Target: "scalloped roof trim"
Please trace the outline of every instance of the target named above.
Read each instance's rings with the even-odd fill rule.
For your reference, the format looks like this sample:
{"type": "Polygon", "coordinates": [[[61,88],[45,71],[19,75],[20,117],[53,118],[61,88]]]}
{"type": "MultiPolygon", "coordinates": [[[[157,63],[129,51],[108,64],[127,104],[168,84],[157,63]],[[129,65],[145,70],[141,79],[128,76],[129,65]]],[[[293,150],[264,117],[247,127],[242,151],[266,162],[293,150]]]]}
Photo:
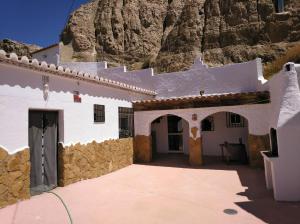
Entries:
{"type": "Polygon", "coordinates": [[[26,56],[19,56],[14,53],[7,54],[4,50],[0,50],[0,62],[8,64],[12,64],[20,67],[27,68],[40,71],[45,72],[64,77],[95,83],[111,87],[120,89],[134,92],[148,95],[155,96],[157,93],[154,91],[146,89],[120,82],[98,76],[98,75],[87,73],[86,72],[73,70],[67,67],[57,66],[53,64],[48,64],[44,61],[39,61],[36,59],[30,59],[26,56]]]}

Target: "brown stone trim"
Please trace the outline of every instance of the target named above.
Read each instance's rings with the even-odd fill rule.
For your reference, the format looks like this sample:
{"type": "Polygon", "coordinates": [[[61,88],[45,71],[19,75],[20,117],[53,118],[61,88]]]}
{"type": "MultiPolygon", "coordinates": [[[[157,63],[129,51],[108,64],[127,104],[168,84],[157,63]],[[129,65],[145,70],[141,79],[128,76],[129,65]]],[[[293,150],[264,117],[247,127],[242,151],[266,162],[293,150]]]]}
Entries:
{"type": "Polygon", "coordinates": [[[253,135],[249,134],[248,138],[249,156],[249,161],[251,166],[254,167],[258,167],[262,168],[264,167],[264,163],[263,158],[260,152],[262,151],[266,151],[270,150],[270,143],[269,134],[263,135],[253,135]]]}
{"type": "Polygon", "coordinates": [[[130,165],[133,163],[133,138],[123,138],[125,139],[111,140],[105,141],[101,143],[94,142],[84,145],[78,144],[65,147],[61,144],[59,144],[58,154],[59,178],[59,186],[65,186],[79,181],[84,179],[88,179],[95,178],[130,165]]]}
{"type": "Polygon", "coordinates": [[[197,138],[194,138],[190,137],[189,140],[189,162],[191,166],[201,166],[203,164],[202,153],[202,139],[201,137],[197,138]]]}
{"type": "Polygon", "coordinates": [[[152,149],[151,136],[138,135],[134,137],[134,161],[137,162],[151,162],[152,158],[152,149]]]}
{"type": "Polygon", "coordinates": [[[30,156],[29,149],[25,149],[16,153],[12,155],[9,155],[8,152],[0,147],[0,208],[12,204],[16,203],[17,201],[26,199],[30,198],[30,156]]]}
{"type": "Polygon", "coordinates": [[[263,92],[253,92],[247,93],[227,94],[207,96],[182,97],[177,98],[163,99],[148,100],[135,102],[133,103],[133,107],[135,111],[140,111],[161,110],[178,109],[195,108],[212,107],[229,106],[255,104],[265,104],[270,103],[270,93],[267,91],[263,92]]]}

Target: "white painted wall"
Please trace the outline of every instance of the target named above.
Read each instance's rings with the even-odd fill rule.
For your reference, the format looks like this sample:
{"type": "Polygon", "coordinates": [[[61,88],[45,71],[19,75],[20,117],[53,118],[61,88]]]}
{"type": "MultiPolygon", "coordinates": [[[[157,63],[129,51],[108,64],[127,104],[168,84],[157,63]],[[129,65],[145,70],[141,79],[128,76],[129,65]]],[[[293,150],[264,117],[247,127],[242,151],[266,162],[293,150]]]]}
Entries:
{"type": "Polygon", "coordinates": [[[227,128],[226,123],[226,112],[221,112],[216,114],[212,115],[214,120],[214,131],[202,131],[201,136],[202,136],[203,154],[203,155],[214,156],[221,156],[221,151],[220,144],[222,144],[226,141],[230,143],[239,143],[239,138],[242,138],[242,141],[246,146],[247,149],[248,135],[248,127],[246,123],[244,127],[231,128],[227,128]]]}
{"type": "Polygon", "coordinates": [[[125,66],[117,67],[113,67],[107,68],[107,62],[68,62],[66,63],[61,63],[62,66],[77,70],[78,71],[82,71],[87,72],[92,74],[96,74],[101,77],[121,82],[131,85],[133,85],[150,90],[154,90],[155,88],[153,85],[153,69],[149,68],[149,69],[138,70],[128,71],[125,66]]]}
{"type": "Polygon", "coordinates": [[[252,92],[262,88],[260,79],[262,79],[258,72],[259,71],[260,59],[255,60],[244,63],[227,65],[221,67],[211,68],[207,68],[202,65],[192,67],[192,69],[186,71],[169,73],[155,75],[153,78],[155,89],[158,94],[157,98],[163,98],[184,96],[193,95],[199,95],[200,90],[204,90],[205,94],[248,92],[252,92]]]}
{"type": "Polygon", "coordinates": [[[168,129],[167,120],[167,116],[163,116],[160,121],[160,123],[153,123],[151,127],[153,131],[157,132],[156,133],[156,148],[158,153],[167,153],[168,151],[168,129]]]}
{"type": "MultiPolygon", "coordinates": [[[[167,110],[143,111],[139,111],[135,112],[135,134],[149,136],[150,134],[150,125],[153,120],[163,115],[170,114],[178,116],[186,120],[189,124],[190,129],[193,127],[197,127],[200,131],[200,121],[210,115],[214,114],[218,112],[231,112],[236,113],[246,118],[248,122],[249,133],[255,135],[264,135],[269,133],[269,122],[268,118],[270,111],[270,104],[256,104],[254,105],[228,106],[220,107],[198,108],[183,109],[167,110]],[[192,114],[196,114],[198,118],[195,122],[192,119],[192,114]]],[[[200,133],[198,132],[197,136],[199,137],[200,133]]],[[[192,135],[190,131],[190,138],[192,135]]]]}
{"type": "Polygon", "coordinates": [[[49,64],[53,64],[58,65],[59,63],[59,47],[58,45],[49,48],[32,54],[32,57],[42,62],[43,61],[47,62],[49,64]]]}
{"type": "Polygon", "coordinates": [[[80,81],[78,86],[78,81],[53,75],[49,75],[50,79],[49,86],[50,91],[48,100],[44,101],[43,93],[42,75],[48,74],[5,64],[0,64],[0,109],[1,113],[0,120],[1,128],[0,143],[1,147],[5,148],[9,153],[13,153],[24,148],[28,147],[28,113],[30,109],[51,110],[60,110],[60,116],[60,130],[61,134],[60,141],[67,145],[78,143],[87,143],[96,140],[98,143],[108,139],[117,139],[119,131],[118,128],[118,107],[132,107],[131,101],[145,99],[149,98],[149,96],[96,84],[92,84],[84,81],[80,81]],[[94,123],[93,118],[93,104],[100,104],[105,105],[105,112],[106,119],[105,123],[94,123]],[[82,99],[82,103],[73,103],[73,91],[79,91],[82,99]]]}
{"type": "Polygon", "coordinates": [[[74,68],[74,70],[86,72],[92,74],[98,74],[98,72],[103,70],[106,69],[107,69],[107,62],[64,62],[60,62],[60,65],[64,67],[68,67],[73,70],[74,68]]]}
{"type": "Polygon", "coordinates": [[[186,71],[159,74],[153,75],[153,69],[148,69],[132,71],[127,71],[126,66],[107,68],[107,67],[105,62],[91,62],[69,63],[62,64],[74,69],[88,72],[103,77],[148,89],[154,90],[158,93],[156,98],[163,98],[184,96],[199,95],[200,90],[204,90],[206,94],[210,94],[231,93],[261,91],[266,89],[262,84],[266,81],[263,77],[262,74],[261,60],[259,59],[243,63],[226,65],[221,67],[209,68],[201,61],[197,59],[190,69],[186,71]]]}
{"type": "Polygon", "coordinates": [[[267,170],[266,175],[267,180],[272,178],[275,200],[290,201],[300,201],[300,153],[300,93],[298,81],[299,77],[293,64],[291,71],[284,70],[277,74],[266,84],[270,88],[271,96],[271,102],[270,127],[277,129],[278,151],[279,157],[275,158],[268,158],[267,160],[272,168],[267,170]]]}

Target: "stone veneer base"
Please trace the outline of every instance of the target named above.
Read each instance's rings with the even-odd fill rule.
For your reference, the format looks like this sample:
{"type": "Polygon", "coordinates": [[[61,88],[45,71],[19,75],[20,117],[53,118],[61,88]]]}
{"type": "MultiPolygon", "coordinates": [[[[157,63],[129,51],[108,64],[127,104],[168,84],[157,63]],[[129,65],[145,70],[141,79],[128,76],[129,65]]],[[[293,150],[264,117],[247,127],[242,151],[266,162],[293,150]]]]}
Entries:
{"type": "Polygon", "coordinates": [[[138,135],[134,137],[134,161],[144,163],[151,162],[152,158],[152,149],[151,136],[138,135]]]}
{"type": "MultiPolygon", "coordinates": [[[[95,178],[108,173],[130,165],[133,163],[133,138],[125,138],[127,139],[110,140],[99,143],[94,142],[84,145],[79,144],[64,147],[59,143],[58,152],[58,166],[59,186],[64,186],[85,179],[95,178]]],[[[6,150],[0,148],[0,208],[16,203],[17,201],[30,198],[30,153],[28,148],[13,155],[9,155],[6,150]]]]}
{"type": "Polygon", "coordinates": [[[0,208],[8,205],[13,204],[20,200],[28,199],[30,196],[30,158],[29,149],[25,149],[16,153],[12,155],[9,155],[8,152],[0,147],[0,208]]]}
{"type": "Polygon", "coordinates": [[[191,137],[189,139],[189,162],[191,166],[201,166],[203,164],[202,153],[202,138],[200,137],[195,139],[191,137]]]}
{"type": "Polygon", "coordinates": [[[265,135],[253,135],[249,134],[248,139],[249,154],[249,158],[250,166],[255,167],[262,168],[264,167],[264,163],[263,158],[260,152],[262,151],[266,151],[270,150],[270,143],[269,134],[265,135]]]}
{"type": "Polygon", "coordinates": [[[133,163],[133,138],[125,138],[127,139],[109,140],[99,143],[94,142],[84,145],[78,144],[64,147],[59,143],[58,156],[58,162],[59,170],[58,174],[59,178],[59,186],[65,186],[79,181],[85,179],[89,179],[97,177],[125,167],[133,163]]]}

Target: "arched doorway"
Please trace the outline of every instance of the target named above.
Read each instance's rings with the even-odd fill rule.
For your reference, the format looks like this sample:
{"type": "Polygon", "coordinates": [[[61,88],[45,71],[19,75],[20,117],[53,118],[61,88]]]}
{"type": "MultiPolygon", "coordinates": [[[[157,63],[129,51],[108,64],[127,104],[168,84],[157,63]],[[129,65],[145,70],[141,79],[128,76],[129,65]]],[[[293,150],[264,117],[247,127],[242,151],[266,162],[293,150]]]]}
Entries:
{"type": "Polygon", "coordinates": [[[181,117],[175,115],[167,114],[168,115],[161,116],[152,121],[151,126],[152,148],[152,157],[153,159],[157,158],[160,154],[189,154],[189,123],[181,117]]]}
{"type": "Polygon", "coordinates": [[[217,161],[234,162],[244,163],[244,164],[248,162],[248,137],[249,133],[248,126],[248,120],[244,117],[238,114],[230,112],[218,112],[207,117],[201,121],[202,152],[204,161],[204,163],[208,163],[217,161]]]}

